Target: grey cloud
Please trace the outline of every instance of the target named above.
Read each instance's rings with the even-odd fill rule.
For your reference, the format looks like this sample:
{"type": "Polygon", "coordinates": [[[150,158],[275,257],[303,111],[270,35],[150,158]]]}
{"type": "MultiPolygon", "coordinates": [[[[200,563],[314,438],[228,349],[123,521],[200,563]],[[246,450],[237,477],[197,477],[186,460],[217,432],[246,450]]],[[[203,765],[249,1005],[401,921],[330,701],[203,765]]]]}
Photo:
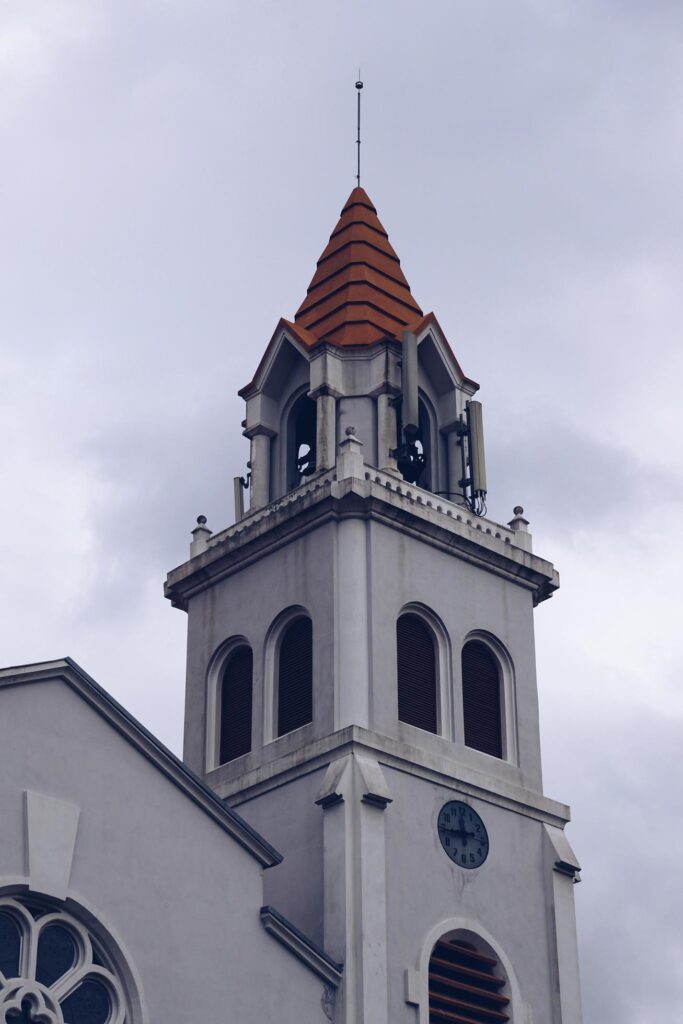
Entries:
{"type": "Polygon", "coordinates": [[[637,1023],[668,1018],[681,984],[678,966],[683,956],[683,889],[680,885],[681,836],[676,811],[683,803],[683,777],[678,769],[683,721],[640,704],[611,707],[609,717],[596,723],[590,709],[557,694],[545,696],[544,739],[546,786],[551,794],[571,799],[575,818],[567,832],[584,868],[582,881],[576,892],[582,979],[587,1021],[632,1021],[637,1023]]]}
{"type": "Polygon", "coordinates": [[[501,508],[500,518],[510,517],[514,503],[523,504],[527,514],[532,520],[531,529],[537,528],[548,538],[587,530],[626,529],[639,509],[683,502],[683,485],[677,476],[653,464],[645,464],[631,452],[577,431],[570,426],[542,419],[534,425],[534,434],[527,434],[528,424],[511,424],[501,438],[501,419],[496,419],[498,431],[488,441],[488,472],[491,490],[489,501],[491,511],[501,508]]]}

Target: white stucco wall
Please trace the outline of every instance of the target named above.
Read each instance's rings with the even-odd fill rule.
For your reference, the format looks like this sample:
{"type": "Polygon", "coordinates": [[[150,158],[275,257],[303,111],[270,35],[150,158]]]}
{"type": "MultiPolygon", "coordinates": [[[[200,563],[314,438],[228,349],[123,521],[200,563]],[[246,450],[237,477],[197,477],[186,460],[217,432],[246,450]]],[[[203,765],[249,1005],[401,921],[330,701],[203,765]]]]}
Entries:
{"type": "Polygon", "coordinates": [[[215,1020],[245,1021],[274,1019],[290,1022],[326,1020],[321,1003],[324,984],[262,929],[258,911],[263,902],[261,866],[241,846],[62,681],[0,687],[0,748],[3,752],[3,771],[0,781],[0,816],[4,824],[0,856],[0,892],[28,882],[23,793],[28,790],[66,800],[80,809],[68,894],[73,913],[82,905],[119,941],[140,980],[148,1021],[215,1020]]]}

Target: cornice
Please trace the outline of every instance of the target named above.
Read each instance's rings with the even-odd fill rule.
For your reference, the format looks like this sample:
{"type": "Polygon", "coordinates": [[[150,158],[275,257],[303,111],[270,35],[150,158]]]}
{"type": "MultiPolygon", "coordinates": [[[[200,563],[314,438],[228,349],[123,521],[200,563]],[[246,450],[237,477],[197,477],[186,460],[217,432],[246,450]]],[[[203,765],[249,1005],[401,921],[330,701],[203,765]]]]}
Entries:
{"type": "Polygon", "coordinates": [[[375,759],[381,766],[417,777],[479,800],[496,805],[561,829],[570,819],[570,807],[513,781],[486,774],[444,754],[436,754],[357,726],[350,726],[310,743],[247,772],[240,773],[238,764],[234,764],[235,776],[227,778],[221,768],[209,773],[206,780],[234,807],[306,775],[323,770],[333,761],[352,753],[358,753],[375,759]]]}
{"type": "Polygon", "coordinates": [[[206,550],[170,572],[165,585],[165,593],[175,606],[186,609],[192,597],[275,549],[328,522],[359,518],[384,524],[523,587],[532,592],[535,605],[546,599],[559,587],[559,576],[551,563],[518,546],[514,531],[489,520],[473,516],[464,508],[371,467],[365,467],[364,476],[338,479],[334,471],[329,471],[212,537],[206,550]]]}

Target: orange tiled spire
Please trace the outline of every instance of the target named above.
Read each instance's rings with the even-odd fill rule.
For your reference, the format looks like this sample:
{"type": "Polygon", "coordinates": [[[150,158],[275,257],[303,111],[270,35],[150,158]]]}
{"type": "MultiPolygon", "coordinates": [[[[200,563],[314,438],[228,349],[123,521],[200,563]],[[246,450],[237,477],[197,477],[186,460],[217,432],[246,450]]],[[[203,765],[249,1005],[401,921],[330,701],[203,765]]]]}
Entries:
{"type": "Polygon", "coordinates": [[[400,262],[377,215],[376,209],[363,188],[355,187],[346,203],[328,244],[317,262],[317,269],[304,299],[295,316],[297,326],[305,328],[318,340],[341,346],[369,346],[389,336],[400,340],[402,329],[422,316],[422,311],[413,298],[407,281],[400,268],[400,262]]]}

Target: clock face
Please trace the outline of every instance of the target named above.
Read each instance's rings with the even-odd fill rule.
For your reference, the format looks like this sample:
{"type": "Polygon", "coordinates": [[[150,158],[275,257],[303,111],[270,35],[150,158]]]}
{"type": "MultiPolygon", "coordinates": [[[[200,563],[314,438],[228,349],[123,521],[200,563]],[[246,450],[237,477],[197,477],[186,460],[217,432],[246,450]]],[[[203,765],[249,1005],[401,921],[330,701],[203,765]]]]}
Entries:
{"type": "Polygon", "coordinates": [[[452,860],[461,867],[469,869],[476,868],[482,865],[486,859],[489,849],[489,842],[487,832],[481,817],[466,803],[459,801],[450,801],[443,806],[438,816],[438,832],[441,843],[445,851],[452,860]]]}

